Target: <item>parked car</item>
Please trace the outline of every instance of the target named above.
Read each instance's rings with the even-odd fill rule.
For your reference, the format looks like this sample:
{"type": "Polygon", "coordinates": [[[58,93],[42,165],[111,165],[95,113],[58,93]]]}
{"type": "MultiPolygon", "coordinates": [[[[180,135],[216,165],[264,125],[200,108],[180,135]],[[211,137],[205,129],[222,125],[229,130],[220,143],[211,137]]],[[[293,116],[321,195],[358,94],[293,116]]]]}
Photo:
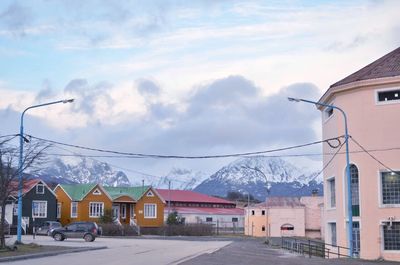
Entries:
{"type": "Polygon", "coordinates": [[[51,230],[51,236],[57,241],[62,241],[68,238],[83,238],[86,242],[90,242],[94,241],[96,237],[100,235],[100,233],[98,225],[94,222],[74,222],[64,227],[56,228],[51,230]]]}
{"type": "Polygon", "coordinates": [[[41,226],[37,227],[36,232],[36,234],[41,235],[50,235],[50,231],[53,229],[62,227],[60,222],[52,221],[45,221],[41,226]]]}

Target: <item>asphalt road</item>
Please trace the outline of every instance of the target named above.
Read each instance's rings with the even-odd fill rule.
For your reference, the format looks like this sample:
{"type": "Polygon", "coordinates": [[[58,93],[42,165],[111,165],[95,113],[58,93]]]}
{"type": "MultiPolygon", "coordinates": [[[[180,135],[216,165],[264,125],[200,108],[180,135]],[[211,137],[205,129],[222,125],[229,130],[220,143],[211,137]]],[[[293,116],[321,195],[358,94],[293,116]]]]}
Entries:
{"type": "Polygon", "coordinates": [[[103,246],[107,246],[107,249],[76,253],[66,254],[20,261],[8,262],[13,265],[78,265],[82,264],[105,265],[125,265],[144,264],[148,265],[173,264],[177,264],[186,260],[205,253],[211,253],[231,243],[230,241],[222,241],[168,240],[162,239],[112,238],[98,238],[93,242],[86,242],[82,239],[69,239],[62,242],[55,242],[51,237],[38,236],[34,241],[31,236],[23,236],[23,242],[26,243],[34,242],[43,245],[58,245],[78,247],[103,246]]]}

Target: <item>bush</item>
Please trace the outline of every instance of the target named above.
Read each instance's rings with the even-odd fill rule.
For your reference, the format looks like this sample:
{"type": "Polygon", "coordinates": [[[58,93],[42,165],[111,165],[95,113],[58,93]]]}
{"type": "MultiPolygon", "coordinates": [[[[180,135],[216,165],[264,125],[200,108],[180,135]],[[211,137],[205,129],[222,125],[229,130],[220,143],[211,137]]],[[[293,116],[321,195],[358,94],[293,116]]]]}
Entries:
{"type": "Polygon", "coordinates": [[[108,209],[107,208],[104,212],[104,213],[99,219],[99,223],[104,224],[108,224],[113,223],[113,217],[112,210],[108,209]]]}
{"type": "Polygon", "coordinates": [[[141,234],[154,235],[178,236],[209,236],[213,234],[213,226],[210,224],[187,224],[183,225],[168,225],[157,228],[141,228],[141,234]]]}
{"type": "Polygon", "coordinates": [[[132,227],[126,224],[120,225],[115,224],[111,223],[107,223],[105,224],[101,224],[102,235],[107,236],[134,236],[138,235],[138,234],[134,227],[132,227]]]}

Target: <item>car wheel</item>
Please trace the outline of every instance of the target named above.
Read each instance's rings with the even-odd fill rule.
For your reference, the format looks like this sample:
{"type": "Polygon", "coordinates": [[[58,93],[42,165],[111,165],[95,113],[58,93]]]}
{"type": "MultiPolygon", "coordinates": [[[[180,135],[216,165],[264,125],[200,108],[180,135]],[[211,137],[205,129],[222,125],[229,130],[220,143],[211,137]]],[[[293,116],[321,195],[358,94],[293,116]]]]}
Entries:
{"type": "Polygon", "coordinates": [[[86,234],[85,236],[84,234],[84,239],[86,242],[90,242],[94,241],[94,237],[90,234],[86,234]]]}
{"type": "Polygon", "coordinates": [[[55,233],[57,234],[54,234],[53,238],[55,239],[53,240],[59,241],[63,241],[64,239],[63,235],[59,233],[55,233]]]}

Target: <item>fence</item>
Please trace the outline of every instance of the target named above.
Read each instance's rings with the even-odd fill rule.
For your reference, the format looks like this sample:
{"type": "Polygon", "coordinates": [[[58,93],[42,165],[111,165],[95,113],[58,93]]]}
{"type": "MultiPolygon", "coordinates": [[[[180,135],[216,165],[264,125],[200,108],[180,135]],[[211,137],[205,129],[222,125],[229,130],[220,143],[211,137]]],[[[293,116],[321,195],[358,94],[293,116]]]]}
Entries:
{"type": "Polygon", "coordinates": [[[217,220],[217,221],[210,222],[206,222],[206,224],[212,224],[213,232],[213,234],[217,235],[224,234],[236,234],[241,235],[239,234],[244,234],[244,227],[238,225],[238,222],[222,221],[217,220]]]}
{"type": "Polygon", "coordinates": [[[311,258],[313,256],[325,258],[332,258],[351,257],[347,255],[349,248],[340,246],[333,245],[322,242],[297,238],[289,237],[281,237],[281,248],[310,257],[311,258]]]}

